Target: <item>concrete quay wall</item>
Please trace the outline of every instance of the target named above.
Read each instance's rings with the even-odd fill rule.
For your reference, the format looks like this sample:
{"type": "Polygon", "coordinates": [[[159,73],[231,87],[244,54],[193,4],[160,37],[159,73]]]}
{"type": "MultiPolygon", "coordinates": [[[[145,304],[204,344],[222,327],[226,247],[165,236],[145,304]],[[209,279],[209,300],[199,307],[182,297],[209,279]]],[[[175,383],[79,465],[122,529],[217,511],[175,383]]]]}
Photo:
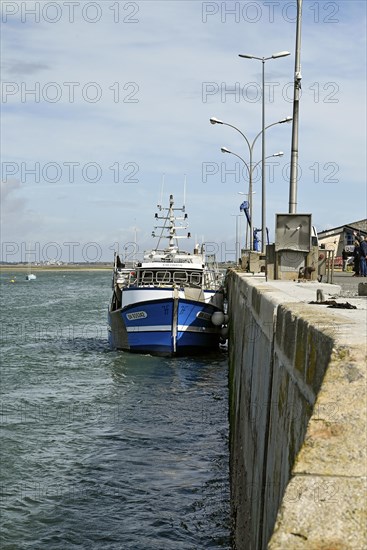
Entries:
{"type": "Polygon", "coordinates": [[[307,550],[342,550],[367,548],[366,527],[366,337],[366,299],[347,300],[357,304],[358,310],[327,309],[325,305],[308,305],[309,301],[316,300],[316,289],[322,289],[326,299],[337,290],[333,285],[276,281],[267,283],[265,279],[231,271],[227,279],[229,306],[229,351],[231,491],[235,546],[236,550],[307,550]]]}

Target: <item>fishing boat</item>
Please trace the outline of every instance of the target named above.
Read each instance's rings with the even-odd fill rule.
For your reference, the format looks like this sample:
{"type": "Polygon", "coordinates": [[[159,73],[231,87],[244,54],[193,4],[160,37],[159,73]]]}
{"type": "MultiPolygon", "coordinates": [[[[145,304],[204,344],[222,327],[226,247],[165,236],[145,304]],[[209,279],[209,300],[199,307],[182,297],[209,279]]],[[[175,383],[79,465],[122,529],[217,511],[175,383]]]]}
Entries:
{"type": "Polygon", "coordinates": [[[187,232],[187,217],[185,206],[175,209],[173,195],[170,195],[168,208],[158,205],[159,213],[155,213],[155,222],[163,224],[155,226],[152,236],[158,239],[157,247],[144,253],[143,261],[126,263],[122,262],[119,255],[115,253],[112,285],[113,291],[108,313],[108,330],[110,346],[114,349],[136,352],[171,356],[198,353],[218,348],[226,333],[224,307],[223,273],[219,270],[214,257],[206,257],[204,246],[196,245],[192,253],[179,249],[178,243],[179,239],[191,238],[191,234],[187,232]],[[168,239],[168,247],[159,248],[163,239],[168,239]],[[162,230],[156,235],[156,229],[162,230]]]}

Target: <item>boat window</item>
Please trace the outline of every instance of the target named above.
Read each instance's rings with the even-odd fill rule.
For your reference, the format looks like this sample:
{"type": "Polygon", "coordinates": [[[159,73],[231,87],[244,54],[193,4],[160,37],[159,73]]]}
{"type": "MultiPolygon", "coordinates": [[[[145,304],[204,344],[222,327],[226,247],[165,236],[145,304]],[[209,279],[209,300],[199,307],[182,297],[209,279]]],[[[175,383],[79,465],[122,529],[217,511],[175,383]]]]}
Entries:
{"type": "Polygon", "coordinates": [[[201,285],[201,273],[199,272],[192,272],[190,275],[190,284],[195,285],[201,285]]]}
{"type": "Polygon", "coordinates": [[[159,283],[169,283],[171,279],[171,273],[168,271],[157,271],[156,274],[156,281],[159,283]]]}
{"type": "Polygon", "coordinates": [[[153,282],[154,274],[153,276],[153,271],[143,271],[141,281],[144,284],[152,284],[153,282]]]}
{"type": "Polygon", "coordinates": [[[173,281],[176,283],[183,283],[188,281],[188,276],[187,272],[174,272],[173,277],[173,281]]]}

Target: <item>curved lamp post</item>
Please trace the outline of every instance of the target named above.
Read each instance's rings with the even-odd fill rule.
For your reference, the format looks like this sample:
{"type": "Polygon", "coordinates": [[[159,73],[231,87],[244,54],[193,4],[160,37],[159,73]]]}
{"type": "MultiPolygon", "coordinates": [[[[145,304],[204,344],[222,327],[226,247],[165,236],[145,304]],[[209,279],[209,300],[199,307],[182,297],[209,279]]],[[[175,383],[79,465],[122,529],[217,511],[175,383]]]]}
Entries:
{"type": "MultiPolygon", "coordinates": [[[[267,129],[278,124],[288,123],[292,121],[292,117],[288,116],[267,126],[256,135],[251,144],[248,139],[244,133],[234,125],[225,122],[215,117],[210,117],[210,123],[214,125],[217,124],[228,126],[236,130],[245,140],[247,144],[249,151],[249,165],[240,157],[246,165],[248,169],[249,177],[249,193],[250,201],[249,199],[250,221],[250,235],[252,235],[252,189],[253,185],[252,180],[252,172],[253,174],[252,163],[253,149],[256,142],[260,135],[265,133],[267,129]]],[[[252,238],[251,240],[251,251],[252,249],[252,238]]],[[[266,162],[263,158],[261,162],[266,162]]],[[[263,175],[265,170],[263,165],[263,175]]],[[[264,202],[264,193],[262,199],[264,202]]]]}
{"type": "MultiPolygon", "coordinates": [[[[249,181],[251,181],[251,190],[249,184],[249,191],[246,195],[248,196],[248,201],[251,207],[250,210],[250,245],[251,251],[253,248],[252,222],[252,196],[254,193],[252,190],[252,175],[256,167],[261,163],[262,163],[263,159],[257,162],[256,164],[252,165],[252,162],[250,162],[250,167],[248,164],[242,157],[225,147],[221,147],[221,152],[231,154],[235,156],[241,160],[246,166],[249,176],[249,181]],[[251,200],[249,199],[251,195],[251,200]]],[[[284,155],[284,152],[280,151],[280,152],[275,153],[266,157],[265,160],[269,158],[276,157],[280,157],[284,155]]],[[[265,233],[262,233],[262,244],[265,239],[265,243],[266,241],[264,235],[266,235],[266,227],[265,229],[265,233]]],[[[246,247],[247,245],[247,233],[246,231],[246,247]]]]}
{"type": "MultiPolygon", "coordinates": [[[[265,164],[265,63],[267,60],[279,58],[289,56],[290,52],[286,51],[282,51],[271,55],[272,56],[267,57],[258,57],[253,55],[243,54],[239,54],[239,57],[249,59],[254,59],[262,61],[262,232],[266,232],[266,189],[265,164]]],[[[266,247],[266,243],[263,238],[262,245],[262,252],[264,255],[266,247]]]]}
{"type": "Polygon", "coordinates": [[[235,257],[236,265],[237,265],[239,257],[240,257],[240,243],[239,241],[238,218],[241,218],[241,214],[231,214],[231,217],[236,217],[236,232],[235,251],[235,257]]]}

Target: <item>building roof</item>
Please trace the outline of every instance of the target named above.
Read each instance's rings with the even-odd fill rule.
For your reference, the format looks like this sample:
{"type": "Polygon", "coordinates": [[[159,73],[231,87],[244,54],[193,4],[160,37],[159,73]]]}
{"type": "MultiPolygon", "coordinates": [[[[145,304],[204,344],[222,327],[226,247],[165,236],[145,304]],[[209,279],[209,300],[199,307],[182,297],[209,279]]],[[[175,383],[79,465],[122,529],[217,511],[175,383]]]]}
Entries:
{"type": "Polygon", "coordinates": [[[325,234],[329,235],[335,233],[339,233],[345,230],[345,229],[353,231],[357,231],[364,234],[367,234],[367,219],[363,219],[355,222],[353,222],[339,226],[334,228],[326,229],[322,231],[318,232],[318,236],[327,235],[325,234]]]}

